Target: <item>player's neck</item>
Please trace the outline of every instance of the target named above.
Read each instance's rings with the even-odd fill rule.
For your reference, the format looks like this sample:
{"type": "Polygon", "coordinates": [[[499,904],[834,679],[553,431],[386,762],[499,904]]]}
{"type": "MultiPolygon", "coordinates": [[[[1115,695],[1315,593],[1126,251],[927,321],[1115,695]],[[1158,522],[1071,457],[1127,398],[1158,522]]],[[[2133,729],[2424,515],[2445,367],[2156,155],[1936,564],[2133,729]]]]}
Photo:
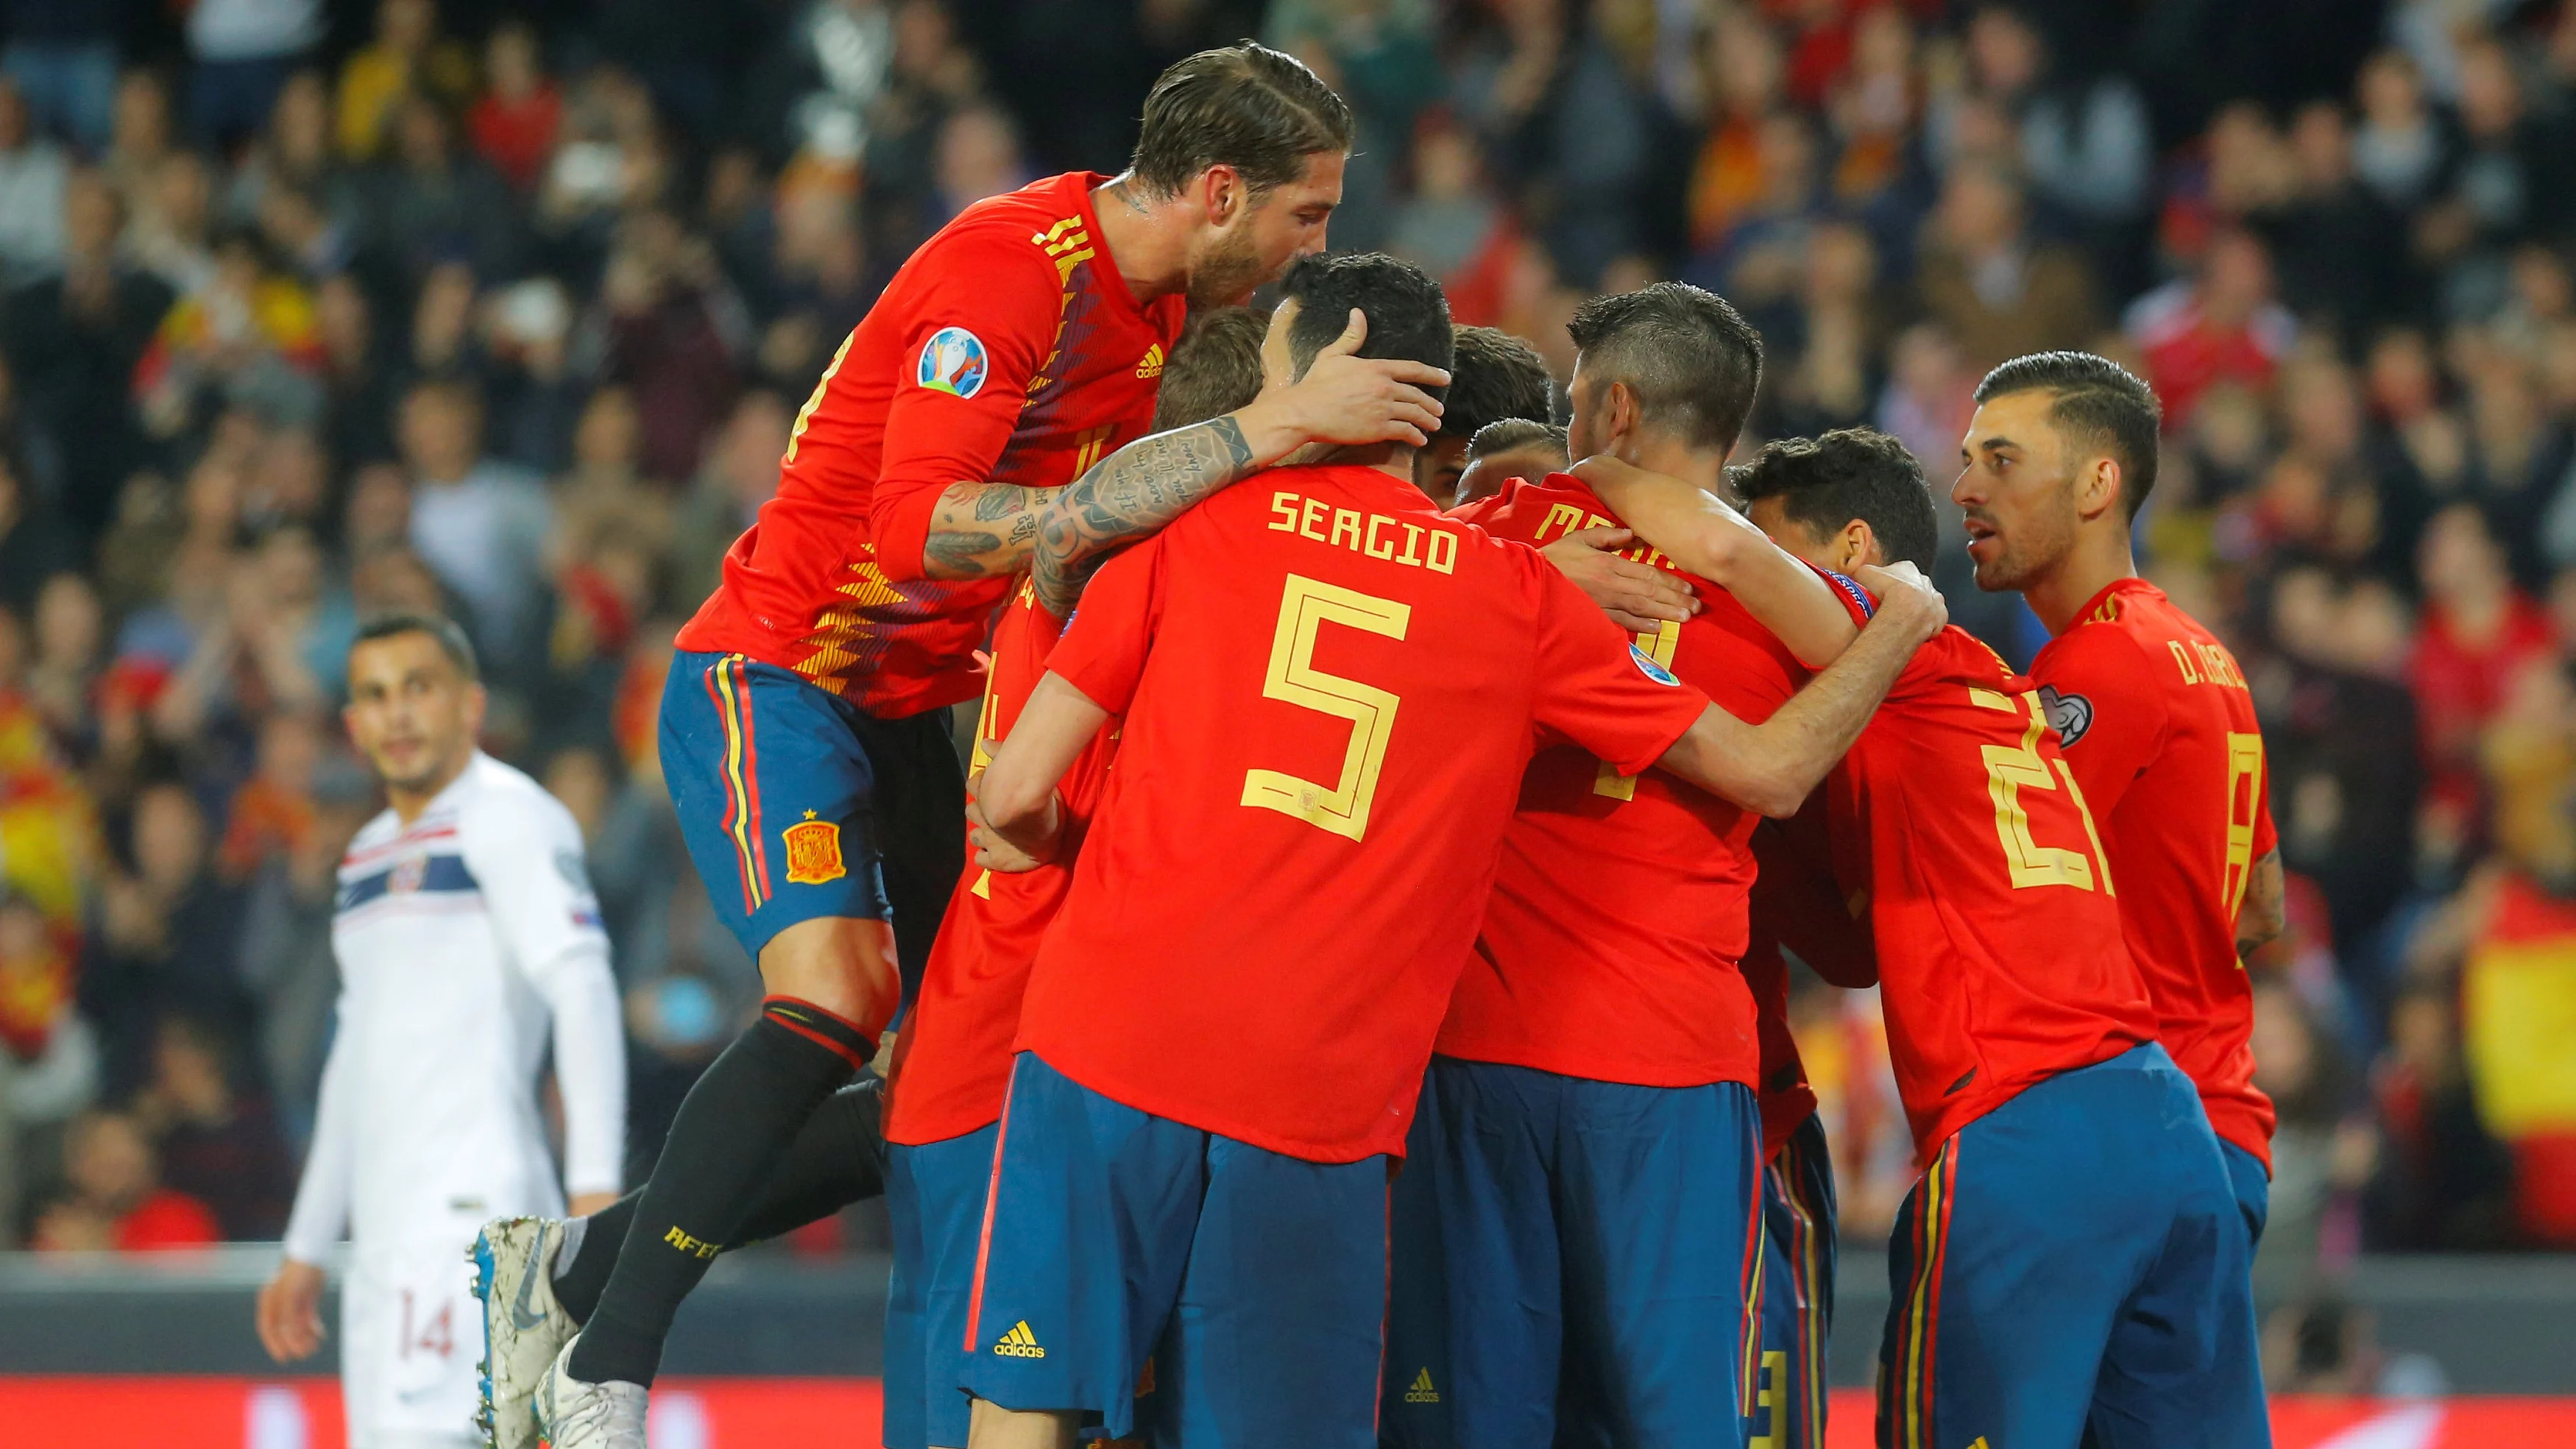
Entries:
{"type": "Polygon", "coordinates": [[[1722,496],[1725,453],[1696,447],[1662,435],[1632,433],[1622,438],[1612,452],[1622,461],[1640,469],[1676,478],[1708,493],[1722,496]]]}
{"type": "Polygon", "coordinates": [[[1360,446],[1343,446],[1318,442],[1307,444],[1294,451],[1274,466],[1352,466],[1369,468],[1387,474],[1412,487],[1412,450],[1389,443],[1360,446]]]}
{"type": "Polygon", "coordinates": [[[1142,304],[1182,291],[1186,285],[1188,237],[1183,204],[1177,199],[1155,200],[1141,193],[1125,173],[1093,190],[1091,199],[1100,234],[1100,243],[1137,303],[1142,304]]]}
{"type": "Polygon", "coordinates": [[[467,749],[418,787],[409,787],[389,781],[385,783],[387,803],[404,827],[412,824],[434,800],[458,779],[471,762],[474,753],[467,749]]]}
{"type": "Polygon", "coordinates": [[[2079,531],[2075,543],[2058,567],[2023,590],[2025,599],[2052,637],[2064,633],[2098,594],[2117,581],[2138,575],[2126,529],[2097,528],[2079,531]]]}

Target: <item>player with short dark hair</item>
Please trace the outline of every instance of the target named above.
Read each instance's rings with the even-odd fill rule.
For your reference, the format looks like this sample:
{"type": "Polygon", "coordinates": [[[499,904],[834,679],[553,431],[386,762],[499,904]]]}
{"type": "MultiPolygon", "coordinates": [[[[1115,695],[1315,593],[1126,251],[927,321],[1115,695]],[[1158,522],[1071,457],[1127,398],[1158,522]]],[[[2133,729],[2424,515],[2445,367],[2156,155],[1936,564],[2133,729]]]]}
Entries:
{"type": "Polygon", "coordinates": [[[1528,342],[1492,327],[1462,324],[1455,326],[1455,351],[1441,428],[1415,456],[1415,483],[1436,502],[1455,498],[1474,437],[1485,427],[1508,420],[1522,420],[1544,429],[1553,414],[1552,382],[1544,360],[1528,342]]]}
{"type": "MultiPolygon", "coordinates": [[[[675,1308],[736,1230],[804,1121],[869,1059],[919,971],[963,853],[963,789],[943,707],[975,696],[988,620],[1030,558],[1041,511],[1067,484],[1143,433],[1186,306],[1237,303],[1297,255],[1320,249],[1339,194],[1350,126],[1338,99],[1294,59],[1247,42],[1180,61],[1149,99],[1134,172],[1115,178],[1070,172],[970,206],[917,251],[835,354],[792,427],[777,494],[726,557],[721,585],[683,629],[662,702],[662,759],[685,839],[718,913],[757,961],[768,995],[754,1024],[702,1074],[683,1104],[592,1317],[547,1376],[536,1425],[500,1414],[501,1449],[527,1449],[541,1426],[559,1449],[640,1443],[645,1397],[675,1308]]],[[[1315,439],[1419,442],[1437,427],[1436,371],[1342,358],[1306,382],[1156,445],[1146,470],[1160,483],[1221,484],[1315,439]]],[[[524,1390],[537,1338],[493,1358],[496,1400],[524,1390]]],[[[541,1227],[496,1250],[519,1262],[551,1262],[558,1248],[541,1227]]]]}
{"type": "Polygon", "coordinates": [[[1247,307],[1233,306],[1195,313],[1166,365],[1157,397],[1152,432],[1161,433],[1209,421],[1247,406],[1257,395],[1262,384],[1261,351],[1268,318],[1247,307]]]}
{"type": "MultiPolygon", "coordinates": [[[[2037,686],[1954,627],[1918,653],[1825,789],[1823,809],[1801,818],[1762,862],[1766,886],[1805,880],[1807,907],[1779,918],[1789,946],[1839,985],[1880,987],[1893,1064],[1924,1173],[1902,1208],[1891,1242],[1891,1309],[1881,1353],[1880,1443],[1915,1449],[1969,1442],[2073,1444],[2090,1429],[2105,1446],[2266,1443],[2248,1257],[2217,1141],[2194,1106],[2194,1088],[2155,1041],[2156,1015],[2119,932],[2122,909],[2087,799],[2048,725],[2037,686]],[[1866,940],[1847,938],[1865,915],[1866,940]]],[[[1865,430],[1842,430],[1807,450],[1765,454],[1743,479],[1754,520],[1814,567],[1841,571],[1888,557],[1886,538],[1913,535],[1931,508],[1918,465],[1865,430]],[[1867,468],[1888,476],[1848,494],[1873,511],[1820,525],[1798,495],[1841,490],[1846,474],[1867,468]]]]}
{"type": "Polygon", "coordinates": [[[1870,427],[1838,429],[1816,438],[1777,439],[1766,443],[1751,464],[1730,471],[1730,487],[1745,509],[1775,499],[1784,516],[1812,530],[1831,534],[1858,520],[1874,520],[1879,550],[1889,559],[1913,563],[1928,574],[1938,551],[1938,522],[1918,464],[1898,439],[1870,427]]]}
{"type": "Polygon", "coordinates": [[[1495,494],[1513,477],[1540,477],[1563,470],[1571,463],[1566,427],[1512,417],[1486,425],[1470,440],[1450,505],[1461,508],[1495,494]]]}
{"type": "Polygon", "coordinates": [[[1722,297],[1682,282],[1660,282],[1630,292],[1593,298],[1577,308],[1567,328],[1579,351],[1594,360],[1594,372],[1621,379],[1637,418],[1701,448],[1728,447],[1740,433],[1758,388],[1764,355],[1760,334],[1722,297]]]}
{"type": "MultiPolygon", "coordinates": [[[[1540,1449],[1563,1439],[1672,1444],[1732,1431],[1743,1410],[1757,1333],[1761,1167],[1755,1008],[1737,964],[1746,942],[1755,812],[1660,774],[1632,778],[1570,743],[1538,752],[1523,778],[1480,934],[1440,1030],[1394,1197],[1395,1255],[1382,1420],[1394,1445],[1540,1449]]],[[[1735,519],[1736,555],[1710,564],[1739,594],[1692,576],[1649,548],[1634,553],[1696,591],[1700,612],[1638,631],[1633,646],[1743,720],[1761,722],[1791,699],[1809,671],[1744,602],[1804,618],[1792,632],[1825,664],[1851,640],[1854,628],[1822,579],[1735,519]]],[[[1691,409],[1638,407],[1643,391],[1670,385],[1669,358],[1642,344],[1676,317],[1718,319],[1723,302],[1667,287],[1651,306],[1612,302],[1594,310],[1575,369],[1574,450],[1715,484],[1734,436],[1706,436],[1699,419],[1743,413],[1724,387],[1754,388],[1759,375],[1715,360],[1691,409]]],[[[1498,536],[1539,545],[1620,522],[1581,477],[1559,471],[1518,481],[1455,515],[1498,536]]]]}
{"type": "Polygon", "coordinates": [[[2155,479],[2160,407],[2149,385],[2105,358],[2060,351],[2008,360],[1980,382],[1952,498],[1961,505],[1980,589],[2019,591],[2053,636],[2031,665],[2070,766],[2097,810],[2108,856],[2120,882],[2122,928],[2157,1005],[2160,1038],[2194,1081],[2227,1155],[2247,1233],[2258,1240],[2267,1214],[2273,1105],[2252,1078],[2252,989],[2244,958],[2283,929],[2283,872],[2269,807],[2264,745],[2247,681],[2226,646],[2135,571],[2130,528],[2155,479]]]}
{"type": "MultiPolygon", "coordinates": [[[[1154,1376],[1179,1441],[1374,1445],[1386,1280],[1387,1184],[1534,740],[1569,737],[1630,774],[1656,763],[1759,809],[1791,809],[1856,729],[1872,695],[1939,615],[1936,595],[1890,578],[1905,618],[1885,618],[1764,726],[1737,721],[1643,654],[1534,552],[1435,514],[1410,483],[1409,448],[1381,447],[1274,470],[1212,499],[1102,569],[982,785],[983,834],[1038,860],[1060,848],[1059,775],[1112,714],[1123,715],[1119,763],[1075,869],[1074,887],[1029,976],[970,1315],[975,1447],[1069,1444],[1090,1414],[1109,1435],[1128,1432],[1138,1371],[1168,1326],[1154,1376]]],[[[1367,255],[1300,264],[1286,280],[1289,320],[1270,342],[1292,376],[1332,334],[1308,320],[1363,309],[1370,338],[1437,363],[1451,344],[1437,284],[1404,262],[1367,255]]]]}

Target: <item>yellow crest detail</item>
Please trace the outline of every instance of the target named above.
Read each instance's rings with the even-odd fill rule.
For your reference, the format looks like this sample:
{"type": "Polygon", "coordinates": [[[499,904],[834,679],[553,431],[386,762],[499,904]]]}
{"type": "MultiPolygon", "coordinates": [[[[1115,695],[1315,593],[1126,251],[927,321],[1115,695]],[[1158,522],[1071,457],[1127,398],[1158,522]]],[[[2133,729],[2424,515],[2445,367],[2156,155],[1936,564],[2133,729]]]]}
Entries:
{"type": "Polygon", "coordinates": [[[1164,369],[1166,358],[1160,343],[1150,344],[1135,370],[1135,376],[1140,379],[1158,378],[1164,369]]]}
{"type": "Polygon", "coordinates": [[[786,879],[790,883],[823,884],[846,876],[838,823],[809,818],[784,830],[783,839],[787,853],[786,879]]]}
{"type": "Polygon", "coordinates": [[[1408,1403],[1439,1403],[1440,1399],[1427,1368],[1423,1367],[1406,1390],[1405,1398],[1408,1403]]]}

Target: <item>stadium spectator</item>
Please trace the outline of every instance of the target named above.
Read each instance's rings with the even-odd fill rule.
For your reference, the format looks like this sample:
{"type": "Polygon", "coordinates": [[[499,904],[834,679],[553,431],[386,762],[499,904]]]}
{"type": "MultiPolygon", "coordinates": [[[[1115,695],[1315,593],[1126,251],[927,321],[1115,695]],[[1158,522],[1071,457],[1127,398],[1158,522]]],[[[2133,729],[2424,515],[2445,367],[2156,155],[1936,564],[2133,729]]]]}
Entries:
{"type": "Polygon", "coordinates": [[[460,106],[475,90],[474,64],[468,51],[457,42],[439,35],[435,0],[382,0],[376,9],[374,38],[342,62],[337,91],[337,142],[342,155],[353,163],[371,161],[383,154],[398,111],[407,99],[417,95],[451,108],[460,106]]]}
{"type": "Polygon", "coordinates": [[[205,1203],[162,1184],[153,1144],[133,1115],[112,1111],[92,1111],[74,1120],[67,1134],[63,1162],[68,1191],[38,1215],[31,1245],[41,1252],[147,1251],[198,1247],[221,1240],[220,1225],[205,1203]]]}
{"type": "Polygon", "coordinates": [[[279,1187],[292,1175],[292,1162],[263,1101],[240,1093],[225,1034],[183,1014],[163,1019],[154,1046],[152,1076],[134,1100],[132,1111],[148,1135],[157,1138],[164,1189],[194,1198],[208,1207],[226,1240],[274,1239],[285,1226],[290,1197],[279,1187]]]}
{"type": "Polygon", "coordinates": [[[69,165],[61,147],[32,131],[29,107],[16,82],[0,79],[0,279],[15,284],[35,279],[60,267],[64,242],[64,194],[69,165]]]}
{"type": "Polygon", "coordinates": [[[497,672],[521,664],[536,624],[539,584],[536,573],[553,510],[534,475],[482,453],[483,412],[480,400],[466,383],[426,380],[412,385],[401,404],[400,435],[411,488],[409,537],[446,586],[469,602],[474,627],[497,672]]]}
{"type": "Polygon", "coordinates": [[[1982,159],[1961,162],[1952,169],[1925,234],[1917,283],[1925,309],[1957,338],[1971,370],[1981,373],[2010,356],[2085,344],[2098,329],[2099,316],[2091,271],[2075,252],[2036,240],[2029,231],[2021,188],[1998,163],[1982,159]]]}

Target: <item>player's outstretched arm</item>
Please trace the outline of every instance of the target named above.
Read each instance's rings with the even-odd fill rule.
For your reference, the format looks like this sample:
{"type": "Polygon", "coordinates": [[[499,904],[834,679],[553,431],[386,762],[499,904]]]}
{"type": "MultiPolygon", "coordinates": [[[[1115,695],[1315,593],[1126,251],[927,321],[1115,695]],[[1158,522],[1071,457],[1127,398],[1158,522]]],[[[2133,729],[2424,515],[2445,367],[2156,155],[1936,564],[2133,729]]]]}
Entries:
{"type": "Polygon", "coordinates": [[[1078,754],[1109,720],[1111,714],[1053,671],[1041,678],[1017,720],[983,772],[970,815],[971,830],[979,850],[978,864],[997,870],[1029,869],[1055,858],[1063,816],[1056,786],[1078,754]],[[996,841],[1010,849],[996,850],[996,841]]]}
{"type": "Polygon", "coordinates": [[[1947,622],[1942,597],[1908,564],[1891,569],[1864,568],[1859,575],[1863,583],[1882,596],[1879,611],[1850,648],[1760,726],[1751,725],[1713,705],[1658,761],[1659,766],[1700,787],[1769,817],[1791,816],[1853,742],[1915,651],[1947,622]]]}
{"type": "Polygon", "coordinates": [[[1685,570],[1727,590],[1809,667],[1820,667],[1837,658],[1858,634],[1848,612],[1830,586],[1723,501],[1677,478],[1642,470],[1605,454],[1575,463],[1572,471],[1629,527],[1685,570]]]}
{"type": "Polygon", "coordinates": [[[2286,927],[2285,876],[2278,847],[2252,863],[2236,926],[2236,944],[2240,959],[2250,960],[2252,954],[2281,935],[2286,927]]]}
{"type": "Polygon", "coordinates": [[[1302,379],[1268,385],[1253,402],[1232,414],[1130,443],[1039,504],[1030,568],[1040,603],[1059,619],[1069,614],[1092,570],[1114,549],[1160,530],[1195,504],[1311,442],[1353,446],[1391,442],[1419,448],[1438,427],[1442,404],[1425,389],[1446,385],[1449,373],[1421,362],[1355,356],[1366,337],[1365,315],[1354,308],[1344,334],[1320,351],[1302,379]]]}

